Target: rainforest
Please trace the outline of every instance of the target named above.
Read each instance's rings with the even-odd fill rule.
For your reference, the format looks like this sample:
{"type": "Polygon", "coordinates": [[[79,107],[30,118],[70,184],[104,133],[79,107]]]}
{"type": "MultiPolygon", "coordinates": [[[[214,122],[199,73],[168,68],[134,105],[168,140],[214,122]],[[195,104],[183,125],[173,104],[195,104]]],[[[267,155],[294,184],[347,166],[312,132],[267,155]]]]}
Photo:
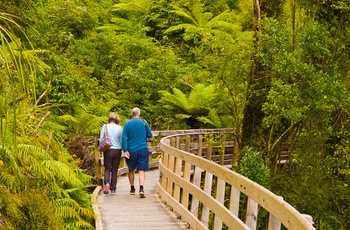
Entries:
{"type": "Polygon", "coordinates": [[[234,130],[237,146],[237,159],[234,163],[242,174],[258,182],[285,200],[302,213],[307,213],[313,217],[317,230],[350,230],[350,38],[350,0],[78,0],[1,0],[0,7],[0,229],[8,230],[17,229],[94,229],[94,214],[91,207],[90,194],[96,184],[93,155],[100,131],[110,112],[118,112],[123,123],[130,118],[131,109],[137,106],[153,130],[177,130],[207,128],[230,128],[234,130]],[[282,168],[278,163],[280,155],[287,155],[289,160],[282,168]]]}

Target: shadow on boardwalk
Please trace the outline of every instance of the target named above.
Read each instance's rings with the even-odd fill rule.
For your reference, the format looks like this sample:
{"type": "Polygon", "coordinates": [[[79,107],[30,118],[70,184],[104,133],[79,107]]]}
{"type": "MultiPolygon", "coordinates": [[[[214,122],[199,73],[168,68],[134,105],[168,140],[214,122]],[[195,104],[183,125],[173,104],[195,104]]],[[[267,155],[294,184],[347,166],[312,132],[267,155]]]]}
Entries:
{"type": "Polygon", "coordinates": [[[127,176],[122,176],[118,177],[117,192],[114,196],[110,194],[106,195],[101,191],[99,193],[97,198],[98,210],[101,218],[95,229],[98,230],[137,230],[150,230],[165,229],[170,230],[187,229],[187,223],[184,222],[178,219],[176,215],[167,208],[158,198],[156,192],[156,185],[159,178],[159,169],[155,169],[146,172],[146,180],[144,188],[146,196],[146,198],[142,199],[138,196],[138,174],[136,174],[135,181],[136,195],[130,195],[129,192],[130,188],[127,176]]]}

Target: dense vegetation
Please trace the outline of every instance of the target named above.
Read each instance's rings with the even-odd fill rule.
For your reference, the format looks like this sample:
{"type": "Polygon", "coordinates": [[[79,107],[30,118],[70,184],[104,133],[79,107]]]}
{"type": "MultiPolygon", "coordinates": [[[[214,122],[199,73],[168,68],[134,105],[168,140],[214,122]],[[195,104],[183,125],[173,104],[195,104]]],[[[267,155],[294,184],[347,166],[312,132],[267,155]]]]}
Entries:
{"type": "MultiPolygon", "coordinates": [[[[231,0],[6,0],[0,2],[0,66],[0,229],[93,229],[93,217],[88,192],[94,182],[91,166],[91,153],[101,125],[111,111],[119,112],[123,123],[129,116],[130,108],[140,106],[143,115],[150,123],[153,130],[226,127],[235,129],[239,149],[258,154],[271,173],[262,175],[250,175],[262,180],[266,186],[302,212],[312,215],[317,229],[350,229],[350,223],[350,167],[349,102],[350,8],[348,0],[273,0],[269,1],[231,0]],[[277,161],[281,154],[288,154],[291,161],[283,167],[278,167],[277,161]]],[[[245,151],[236,158],[247,167],[254,167],[245,151]]],[[[241,173],[258,172],[245,168],[241,173]]]]}

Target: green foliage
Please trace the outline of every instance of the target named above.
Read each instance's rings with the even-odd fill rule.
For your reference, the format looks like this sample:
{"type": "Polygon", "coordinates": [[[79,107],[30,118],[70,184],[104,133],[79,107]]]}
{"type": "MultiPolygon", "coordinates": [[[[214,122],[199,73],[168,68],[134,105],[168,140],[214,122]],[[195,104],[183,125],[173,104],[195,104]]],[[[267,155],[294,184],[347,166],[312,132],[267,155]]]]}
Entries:
{"type": "Polygon", "coordinates": [[[309,136],[303,136],[299,142],[300,148],[293,156],[292,162],[280,173],[279,177],[273,179],[270,183],[273,192],[277,194],[283,194],[284,199],[293,206],[300,212],[312,215],[316,224],[316,229],[347,229],[348,225],[348,207],[343,206],[349,199],[349,194],[344,191],[348,189],[349,179],[338,173],[337,171],[342,168],[342,163],[338,164],[340,161],[348,165],[348,154],[339,153],[333,156],[324,153],[326,146],[315,145],[320,142],[320,137],[316,135],[309,136]],[[335,215],[341,209],[342,215],[335,215]],[[291,191],[293,192],[286,192],[286,190],[291,191]]]}
{"type": "Polygon", "coordinates": [[[236,171],[242,175],[259,184],[266,187],[268,182],[269,181],[271,177],[271,173],[269,168],[265,165],[264,161],[258,152],[253,149],[254,148],[248,147],[247,146],[242,149],[240,154],[241,158],[238,164],[239,165],[234,166],[236,171]]]}

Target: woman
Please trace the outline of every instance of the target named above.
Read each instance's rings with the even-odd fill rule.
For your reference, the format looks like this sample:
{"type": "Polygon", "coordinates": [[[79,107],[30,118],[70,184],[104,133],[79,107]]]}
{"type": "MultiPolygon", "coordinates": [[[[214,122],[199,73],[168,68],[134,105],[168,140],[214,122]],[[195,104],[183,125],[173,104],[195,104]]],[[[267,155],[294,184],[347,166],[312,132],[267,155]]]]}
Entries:
{"type": "Polygon", "coordinates": [[[120,119],[118,113],[112,112],[108,118],[108,124],[102,126],[100,137],[100,141],[103,137],[106,130],[112,142],[112,145],[107,151],[103,153],[104,157],[104,169],[105,167],[104,174],[104,194],[108,194],[110,189],[112,194],[116,193],[117,178],[118,168],[120,163],[122,152],[122,133],[123,129],[120,125],[120,119]]]}

